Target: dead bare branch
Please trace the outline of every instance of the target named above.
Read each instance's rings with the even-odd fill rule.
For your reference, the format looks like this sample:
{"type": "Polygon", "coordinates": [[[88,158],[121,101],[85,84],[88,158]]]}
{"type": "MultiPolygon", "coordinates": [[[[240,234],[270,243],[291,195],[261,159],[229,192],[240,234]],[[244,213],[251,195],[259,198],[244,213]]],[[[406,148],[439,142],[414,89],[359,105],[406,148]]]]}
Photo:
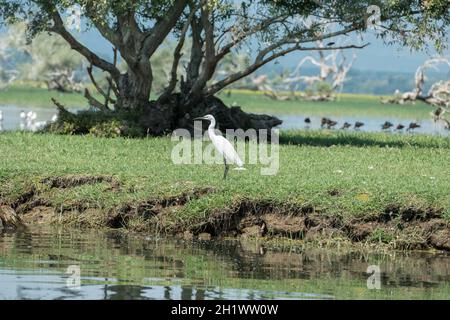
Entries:
{"type": "Polygon", "coordinates": [[[84,96],[88,101],[89,105],[94,108],[104,111],[109,111],[109,108],[104,104],[99,101],[92,96],[87,88],[85,90],[84,96]]]}

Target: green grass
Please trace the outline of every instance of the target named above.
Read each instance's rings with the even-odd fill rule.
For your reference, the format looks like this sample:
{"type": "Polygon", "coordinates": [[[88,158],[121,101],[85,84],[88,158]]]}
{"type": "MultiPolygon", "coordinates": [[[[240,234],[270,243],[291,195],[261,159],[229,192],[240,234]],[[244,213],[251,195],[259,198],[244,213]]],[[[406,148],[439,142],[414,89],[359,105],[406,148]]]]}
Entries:
{"type": "Polygon", "coordinates": [[[350,217],[382,212],[388,204],[413,205],[417,207],[443,208],[446,216],[450,218],[450,139],[417,135],[404,135],[298,131],[283,134],[282,140],[285,144],[280,147],[279,171],[276,175],[266,176],[260,174],[261,165],[247,165],[248,171],[230,171],[229,180],[222,181],[223,166],[217,165],[174,165],[171,160],[171,150],[176,143],[167,138],[131,139],[106,139],[87,136],[65,136],[18,133],[0,133],[0,195],[4,201],[12,201],[31,184],[37,184],[42,178],[69,174],[112,175],[123,183],[123,188],[114,192],[105,192],[107,185],[99,184],[63,189],[43,189],[43,195],[59,205],[68,205],[81,202],[92,206],[107,209],[122,203],[179,194],[195,187],[211,186],[217,191],[190,203],[167,215],[167,220],[189,224],[204,220],[213,210],[226,208],[239,199],[245,198],[274,200],[278,202],[292,201],[313,206],[322,212],[350,217]],[[328,191],[337,189],[343,191],[340,197],[329,196],[328,191]]]}

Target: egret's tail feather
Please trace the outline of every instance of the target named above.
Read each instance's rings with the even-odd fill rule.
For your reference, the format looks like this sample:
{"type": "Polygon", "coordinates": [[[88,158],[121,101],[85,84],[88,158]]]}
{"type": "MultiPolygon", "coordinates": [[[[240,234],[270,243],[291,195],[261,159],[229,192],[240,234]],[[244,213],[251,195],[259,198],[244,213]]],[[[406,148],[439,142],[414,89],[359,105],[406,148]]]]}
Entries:
{"type": "Polygon", "coordinates": [[[246,168],[242,167],[237,167],[232,170],[241,171],[248,170],[246,168]]]}

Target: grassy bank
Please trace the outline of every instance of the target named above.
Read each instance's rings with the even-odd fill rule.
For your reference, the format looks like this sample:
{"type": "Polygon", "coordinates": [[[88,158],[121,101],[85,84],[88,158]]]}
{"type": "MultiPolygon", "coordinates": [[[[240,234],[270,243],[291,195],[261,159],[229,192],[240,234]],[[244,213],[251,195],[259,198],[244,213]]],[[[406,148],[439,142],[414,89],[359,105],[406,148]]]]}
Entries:
{"type": "MultiPolygon", "coordinates": [[[[380,104],[380,97],[375,96],[351,94],[341,94],[336,102],[330,102],[286,101],[274,101],[257,92],[240,90],[232,90],[230,96],[224,92],[218,96],[228,105],[237,105],[242,107],[246,112],[276,114],[280,115],[295,114],[301,114],[307,116],[340,116],[344,114],[351,117],[369,117],[373,116],[390,118],[395,117],[421,120],[430,118],[429,112],[433,110],[428,106],[422,103],[418,103],[413,105],[408,105],[380,104]]],[[[24,107],[48,107],[55,108],[50,98],[54,97],[64,105],[70,108],[85,108],[87,104],[85,99],[81,93],[61,93],[27,85],[16,85],[7,89],[0,91],[0,105],[14,105],[24,107]]]]}
{"type": "Polygon", "coordinates": [[[284,236],[314,241],[331,242],[338,240],[388,245],[401,248],[418,248],[430,246],[430,241],[441,241],[435,247],[447,247],[445,225],[450,220],[450,140],[446,138],[413,135],[407,136],[378,134],[325,132],[285,132],[281,139],[279,172],[272,176],[260,175],[261,165],[247,165],[248,170],[242,172],[230,171],[229,180],[222,181],[222,167],[217,165],[174,165],[171,160],[172,143],[169,138],[129,139],[101,139],[92,137],[40,135],[20,133],[0,133],[0,194],[2,203],[11,206],[31,223],[50,222],[88,226],[124,227],[143,231],[156,230],[175,233],[189,231],[187,236],[207,232],[213,235],[247,235],[284,236]]]}

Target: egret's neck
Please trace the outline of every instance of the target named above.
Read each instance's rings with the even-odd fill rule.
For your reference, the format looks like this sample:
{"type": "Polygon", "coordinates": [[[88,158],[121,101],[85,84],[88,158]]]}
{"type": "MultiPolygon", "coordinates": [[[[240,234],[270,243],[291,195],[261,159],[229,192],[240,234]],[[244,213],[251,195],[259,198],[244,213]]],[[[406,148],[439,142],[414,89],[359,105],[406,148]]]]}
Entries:
{"type": "Polygon", "coordinates": [[[213,136],[215,136],[215,127],[216,123],[214,119],[213,120],[212,119],[208,128],[208,132],[210,139],[213,136]]]}

